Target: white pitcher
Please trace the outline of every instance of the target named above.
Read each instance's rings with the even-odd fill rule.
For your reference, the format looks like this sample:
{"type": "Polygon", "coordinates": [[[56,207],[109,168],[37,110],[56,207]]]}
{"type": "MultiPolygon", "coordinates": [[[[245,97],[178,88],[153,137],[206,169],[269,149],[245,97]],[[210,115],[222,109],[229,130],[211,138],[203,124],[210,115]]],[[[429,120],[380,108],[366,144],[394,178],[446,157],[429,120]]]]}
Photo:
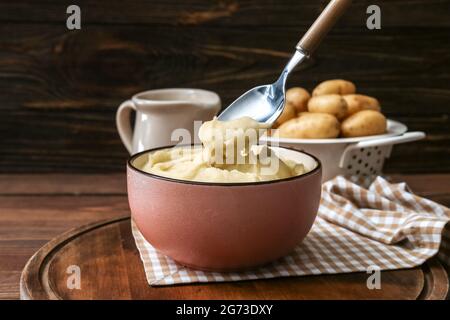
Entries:
{"type": "Polygon", "coordinates": [[[119,107],[116,114],[116,123],[119,134],[123,143],[131,155],[132,154],[148,149],[177,144],[178,141],[172,141],[171,137],[173,132],[178,129],[187,129],[194,140],[197,136],[198,126],[194,127],[194,121],[205,121],[210,120],[217,114],[221,107],[220,97],[214,92],[198,89],[181,89],[167,89],[151,90],[139,93],[135,95],[129,100],[122,103],[119,107]],[[131,110],[136,112],[134,130],[132,130],[130,122],[131,110]]]}

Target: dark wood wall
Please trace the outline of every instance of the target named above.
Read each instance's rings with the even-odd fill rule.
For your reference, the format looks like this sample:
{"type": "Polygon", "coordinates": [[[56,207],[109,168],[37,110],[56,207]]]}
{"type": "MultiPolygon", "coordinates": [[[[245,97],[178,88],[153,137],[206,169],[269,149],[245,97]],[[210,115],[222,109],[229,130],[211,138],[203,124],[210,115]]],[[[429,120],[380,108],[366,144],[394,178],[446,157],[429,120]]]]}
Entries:
{"type": "MultiPolygon", "coordinates": [[[[0,0],[0,172],[86,172],[123,170],[127,154],[116,133],[114,117],[117,106],[134,93],[145,89],[168,87],[196,87],[214,90],[220,94],[225,105],[252,86],[273,81],[293,51],[293,47],[327,2],[323,0],[183,0],[148,1],[136,0],[73,1],[50,0],[0,0]],[[82,29],[77,31],[66,30],[66,6],[77,3],[82,9],[82,29]]],[[[319,81],[338,77],[354,81],[361,92],[378,97],[387,116],[408,124],[411,130],[423,130],[429,135],[425,141],[396,146],[386,168],[387,172],[450,172],[450,18],[450,0],[379,0],[375,1],[357,1],[320,47],[314,59],[290,78],[289,86],[299,85],[312,89],[319,81]],[[366,7],[373,3],[380,5],[382,12],[382,30],[370,31],[365,27],[366,7]]]]}

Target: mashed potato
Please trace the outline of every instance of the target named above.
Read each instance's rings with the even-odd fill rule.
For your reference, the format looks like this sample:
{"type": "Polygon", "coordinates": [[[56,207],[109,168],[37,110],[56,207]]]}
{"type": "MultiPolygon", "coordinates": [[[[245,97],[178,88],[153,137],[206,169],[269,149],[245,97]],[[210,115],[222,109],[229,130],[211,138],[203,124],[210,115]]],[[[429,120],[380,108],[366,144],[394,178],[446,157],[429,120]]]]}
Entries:
{"type": "Polygon", "coordinates": [[[141,169],[149,173],[177,179],[203,182],[230,183],[266,181],[282,179],[299,175],[306,172],[304,165],[285,159],[281,159],[267,146],[257,144],[259,137],[268,126],[257,122],[249,117],[223,122],[216,119],[204,123],[199,130],[199,137],[202,142],[203,146],[189,147],[177,147],[155,151],[148,155],[148,160],[141,169]]]}

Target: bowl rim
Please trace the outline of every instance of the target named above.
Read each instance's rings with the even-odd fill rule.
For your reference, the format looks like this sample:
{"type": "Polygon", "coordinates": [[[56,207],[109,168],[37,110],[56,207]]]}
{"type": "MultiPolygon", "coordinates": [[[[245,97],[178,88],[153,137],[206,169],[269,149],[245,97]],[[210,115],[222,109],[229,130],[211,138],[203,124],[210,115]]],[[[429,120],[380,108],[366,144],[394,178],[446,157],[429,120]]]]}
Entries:
{"type": "Polygon", "coordinates": [[[132,170],[136,172],[152,178],[163,180],[170,182],[187,184],[205,186],[217,186],[224,187],[239,186],[243,186],[266,185],[275,183],[291,181],[292,180],[301,179],[314,174],[322,171],[322,165],[319,159],[313,155],[309,153],[292,148],[288,147],[277,146],[276,148],[285,149],[305,154],[316,160],[317,166],[309,172],[299,175],[282,179],[272,180],[267,181],[245,182],[220,183],[208,182],[185,180],[162,176],[150,173],[142,170],[134,166],[132,163],[135,159],[142,155],[146,153],[154,152],[159,150],[171,148],[176,147],[201,146],[202,145],[193,143],[191,144],[173,145],[165,146],[144,150],[130,156],[127,162],[127,167],[132,170]]]}

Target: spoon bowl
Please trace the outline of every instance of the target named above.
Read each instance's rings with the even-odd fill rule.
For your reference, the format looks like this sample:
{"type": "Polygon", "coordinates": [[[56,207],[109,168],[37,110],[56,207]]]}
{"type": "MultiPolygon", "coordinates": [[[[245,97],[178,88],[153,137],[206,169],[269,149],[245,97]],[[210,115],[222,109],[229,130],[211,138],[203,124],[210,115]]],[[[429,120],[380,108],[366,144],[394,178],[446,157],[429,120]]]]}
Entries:
{"type": "Polygon", "coordinates": [[[279,88],[275,83],[270,85],[264,85],[253,88],[245,93],[228,107],[225,111],[220,114],[219,120],[226,121],[247,116],[252,118],[259,122],[265,123],[269,123],[273,122],[272,118],[277,118],[282,111],[285,101],[285,94],[283,89],[281,93],[279,88]]]}
{"type": "Polygon", "coordinates": [[[221,113],[217,118],[222,121],[227,121],[244,117],[249,117],[259,122],[271,124],[280,116],[284,108],[285,102],[285,85],[287,77],[290,72],[299,62],[303,60],[306,56],[303,52],[297,50],[289,62],[286,66],[278,80],[272,84],[259,86],[252,89],[243,94],[221,113]]]}

